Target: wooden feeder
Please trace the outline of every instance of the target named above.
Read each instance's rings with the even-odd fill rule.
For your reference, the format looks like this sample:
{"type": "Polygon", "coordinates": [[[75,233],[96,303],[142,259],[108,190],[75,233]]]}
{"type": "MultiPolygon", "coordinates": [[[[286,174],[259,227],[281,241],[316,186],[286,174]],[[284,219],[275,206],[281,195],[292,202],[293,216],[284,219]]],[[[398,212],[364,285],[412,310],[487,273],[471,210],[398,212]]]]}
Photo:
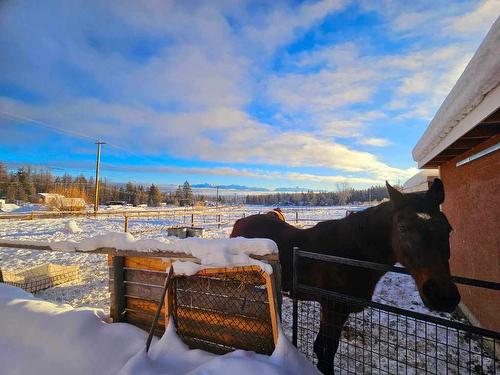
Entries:
{"type": "MultiPolygon", "coordinates": [[[[279,283],[281,272],[277,253],[263,256],[249,255],[253,258],[269,263],[273,269],[272,275],[265,274],[258,266],[206,269],[192,276],[175,276],[165,299],[155,334],[159,336],[165,332],[165,324],[171,317],[182,340],[192,348],[200,348],[216,353],[224,353],[237,349],[244,349],[270,355],[278,339],[278,311],[280,307],[279,283]]],[[[143,252],[135,250],[121,250],[109,247],[102,247],[91,250],[74,250],[75,253],[98,254],[108,254],[111,298],[110,311],[113,322],[127,322],[147,331],[151,328],[153,322],[165,289],[166,271],[175,260],[200,263],[199,259],[187,254],[162,251],[143,252]]],[[[32,250],[54,251],[49,244],[32,244],[19,241],[0,240],[0,247],[16,248],[32,250]]]]}
{"type": "MultiPolygon", "coordinates": [[[[167,293],[155,333],[158,337],[164,333],[166,322],[172,317],[179,336],[190,348],[197,348],[220,354],[237,349],[251,350],[263,354],[271,354],[278,340],[278,304],[275,281],[280,272],[277,257],[272,256],[274,260],[270,262],[275,272],[269,275],[256,266],[205,269],[192,276],[174,276],[172,287],[167,293]]],[[[147,331],[150,329],[163,292],[168,268],[173,261],[183,259],[109,255],[108,259],[110,270],[111,316],[114,322],[127,322],[147,331]]]]}

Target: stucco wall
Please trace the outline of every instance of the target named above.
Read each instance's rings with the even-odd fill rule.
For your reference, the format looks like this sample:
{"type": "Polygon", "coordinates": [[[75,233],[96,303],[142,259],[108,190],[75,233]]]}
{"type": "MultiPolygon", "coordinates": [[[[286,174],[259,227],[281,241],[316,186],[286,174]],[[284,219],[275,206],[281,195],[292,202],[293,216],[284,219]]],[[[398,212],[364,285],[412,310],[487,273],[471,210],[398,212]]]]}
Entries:
{"type": "MultiPolygon", "coordinates": [[[[440,175],[445,187],[445,201],[442,207],[454,230],[451,236],[451,258],[450,262],[452,274],[491,281],[500,282],[500,150],[456,168],[456,162],[481,150],[491,146],[500,141],[500,134],[440,166],[440,175]]],[[[489,291],[478,288],[459,286],[463,301],[484,328],[500,331],[500,291],[489,291]]]]}

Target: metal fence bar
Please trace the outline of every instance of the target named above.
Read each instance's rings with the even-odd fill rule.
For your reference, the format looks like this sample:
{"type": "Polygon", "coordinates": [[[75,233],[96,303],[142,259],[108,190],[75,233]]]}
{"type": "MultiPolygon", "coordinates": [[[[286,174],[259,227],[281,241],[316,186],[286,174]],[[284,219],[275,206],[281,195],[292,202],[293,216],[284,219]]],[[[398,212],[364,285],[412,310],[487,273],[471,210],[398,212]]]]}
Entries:
{"type": "Polygon", "coordinates": [[[330,297],[340,300],[353,302],[356,304],[371,307],[391,313],[401,315],[428,322],[464,331],[483,336],[489,337],[496,340],[500,340],[500,332],[497,332],[474,326],[458,322],[451,321],[446,319],[396,307],[343,294],[338,292],[310,286],[298,283],[296,286],[296,291],[305,293],[330,297]]]}
{"type": "MultiPolygon", "coordinates": [[[[294,250],[300,257],[324,261],[340,264],[377,270],[379,271],[392,272],[409,275],[409,272],[403,267],[394,266],[366,261],[363,261],[354,259],[309,252],[301,250],[294,250]]],[[[453,276],[451,277],[454,282],[459,284],[477,287],[494,290],[500,290],[500,283],[490,281],[473,279],[459,276],[453,276]]]]}
{"type": "Polygon", "coordinates": [[[292,304],[292,344],[296,347],[297,347],[298,337],[298,301],[297,299],[293,299],[292,304]]]}
{"type": "Polygon", "coordinates": [[[298,338],[298,302],[296,298],[296,286],[298,283],[297,268],[297,264],[299,255],[297,247],[294,247],[293,250],[292,271],[293,281],[293,285],[291,295],[293,299],[292,314],[292,342],[294,346],[297,346],[298,338]]]}
{"type": "MultiPolygon", "coordinates": [[[[320,322],[317,300],[321,300],[321,308],[327,311],[335,311],[336,304],[356,307],[343,327],[339,346],[332,364],[336,373],[370,373],[453,374],[497,374],[500,365],[498,352],[500,341],[500,332],[490,330],[478,327],[456,320],[405,309],[348,295],[334,291],[302,284],[298,281],[297,272],[294,271],[291,297],[300,295],[304,300],[298,301],[297,317],[293,317],[293,331],[297,333],[298,349],[312,361],[317,362],[317,347],[321,349],[323,344],[315,341],[320,322]],[[315,296],[313,300],[307,301],[307,295],[315,296]]],[[[352,266],[408,274],[404,269],[387,265],[307,252],[293,248],[293,271],[298,270],[297,266],[301,257],[352,266]]],[[[497,291],[498,283],[464,278],[467,284],[497,291]]]]}
{"type": "Polygon", "coordinates": [[[113,256],[113,281],[114,279],[113,288],[114,301],[113,322],[126,322],[126,317],[124,314],[126,306],[125,288],[124,279],[124,256],[113,256]]]}

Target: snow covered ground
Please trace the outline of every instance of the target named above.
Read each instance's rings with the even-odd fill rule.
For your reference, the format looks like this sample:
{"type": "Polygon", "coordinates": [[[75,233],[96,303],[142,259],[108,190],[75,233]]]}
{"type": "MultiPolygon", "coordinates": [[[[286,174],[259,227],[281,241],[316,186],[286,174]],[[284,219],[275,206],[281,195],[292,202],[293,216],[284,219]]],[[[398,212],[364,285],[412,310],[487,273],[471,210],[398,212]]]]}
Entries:
{"type": "MultiPolygon", "coordinates": [[[[362,313],[352,315],[347,324],[336,360],[337,366],[342,360],[342,368],[366,374],[369,364],[389,373],[424,373],[414,368],[427,368],[430,373],[441,373],[446,370],[451,373],[460,373],[463,368],[471,369],[472,373],[494,373],[493,364],[490,358],[480,356],[481,348],[477,339],[463,334],[449,331],[435,325],[374,310],[366,310],[362,313]],[[415,365],[400,367],[405,362],[415,365]]],[[[89,307],[100,308],[109,314],[108,274],[106,256],[76,253],[47,252],[10,249],[0,249],[0,265],[3,269],[18,270],[49,262],[60,264],[79,264],[81,271],[81,281],[62,285],[37,293],[37,297],[57,303],[64,303],[76,307],[89,307]]],[[[124,231],[124,218],[117,216],[95,218],[91,217],[44,219],[21,221],[0,220],[0,238],[4,239],[57,241],[72,240],[78,241],[88,237],[106,233],[124,231]]],[[[407,309],[452,319],[459,319],[443,313],[431,313],[423,306],[413,281],[409,276],[389,273],[379,281],[373,300],[407,309]]],[[[165,228],[174,225],[190,224],[190,215],[186,214],[175,218],[149,217],[134,217],[129,220],[129,232],[133,233],[135,238],[151,238],[163,240],[167,237],[165,228]]],[[[210,238],[228,238],[235,219],[252,213],[266,212],[272,208],[257,206],[248,206],[243,209],[236,209],[221,218],[222,226],[218,228],[215,217],[199,218],[196,225],[206,227],[204,236],[210,238]]],[[[297,211],[300,226],[310,226],[321,220],[344,217],[348,207],[325,207],[307,208],[284,208],[285,218],[294,225],[297,211]]],[[[319,309],[316,303],[301,303],[302,314],[310,321],[299,321],[303,325],[308,324],[311,329],[302,331],[303,340],[299,344],[299,348],[312,358],[312,344],[319,322],[319,309]]],[[[283,309],[283,324],[286,335],[291,337],[291,302],[285,299],[283,309]]]]}
{"type": "Polygon", "coordinates": [[[105,317],[101,309],[85,308],[75,309],[68,305],[58,305],[38,299],[20,289],[0,283],[0,319],[2,329],[0,335],[0,359],[2,374],[8,375],[21,374],[49,374],[53,375],[80,374],[121,374],[125,375],[152,374],[174,375],[189,374],[238,374],[242,375],[258,373],[276,375],[297,375],[317,373],[313,365],[297,351],[284,336],[280,335],[277,346],[271,356],[261,355],[251,352],[239,350],[220,356],[199,350],[190,350],[177,336],[173,325],[169,325],[166,334],[159,340],[154,339],[148,353],[145,349],[146,336],[145,332],[131,325],[122,323],[110,324],[103,321],[105,317]]]}

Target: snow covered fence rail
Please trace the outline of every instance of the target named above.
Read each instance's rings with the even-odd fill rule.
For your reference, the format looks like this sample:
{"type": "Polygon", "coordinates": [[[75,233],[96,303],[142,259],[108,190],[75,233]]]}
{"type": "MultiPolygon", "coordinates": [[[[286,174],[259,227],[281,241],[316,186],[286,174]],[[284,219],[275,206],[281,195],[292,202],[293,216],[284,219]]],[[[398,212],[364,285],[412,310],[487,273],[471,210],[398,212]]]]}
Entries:
{"type": "MultiPolygon", "coordinates": [[[[201,264],[202,260],[195,256],[186,253],[163,250],[149,250],[147,251],[134,249],[130,250],[124,249],[118,249],[114,247],[97,247],[94,249],[87,250],[77,249],[79,248],[72,249],[68,248],[64,249],[58,249],[56,244],[42,241],[38,242],[25,241],[21,240],[4,240],[0,239],[0,248],[10,248],[30,250],[51,251],[57,251],[81,253],[94,254],[102,254],[116,256],[158,257],[167,258],[174,260],[189,261],[197,264],[201,264]]],[[[265,254],[267,255],[250,254],[249,257],[256,260],[261,260],[271,262],[278,260],[278,254],[265,254]]]]}
{"type": "MultiPolygon", "coordinates": [[[[311,294],[321,298],[324,304],[335,311],[335,306],[340,305],[364,308],[361,312],[351,314],[343,328],[339,347],[336,354],[334,364],[335,370],[341,373],[353,373],[462,374],[500,374],[500,333],[472,325],[464,318],[444,313],[435,313],[412,301],[408,310],[394,306],[395,302],[399,304],[402,297],[396,290],[387,291],[376,297],[374,301],[368,301],[352,296],[299,283],[294,277],[294,292],[301,294],[311,294]]],[[[313,344],[319,329],[320,310],[318,303],[303,301],[293,301],[292,324],[292,340],[299,350],[312,360],[316,361],[313,344]]],[[[405,268],[307,252],[295,249],[294,264],[302,257],[373,270],[394,272],[398,274],[409,275],[405,268]]],[[[454,276],[454,283],[500,291],[500,283],[454,276]]]]}

